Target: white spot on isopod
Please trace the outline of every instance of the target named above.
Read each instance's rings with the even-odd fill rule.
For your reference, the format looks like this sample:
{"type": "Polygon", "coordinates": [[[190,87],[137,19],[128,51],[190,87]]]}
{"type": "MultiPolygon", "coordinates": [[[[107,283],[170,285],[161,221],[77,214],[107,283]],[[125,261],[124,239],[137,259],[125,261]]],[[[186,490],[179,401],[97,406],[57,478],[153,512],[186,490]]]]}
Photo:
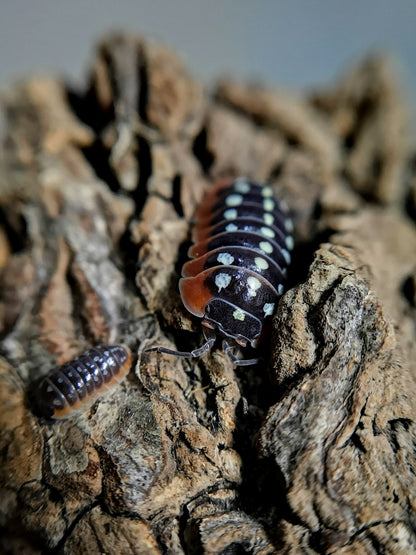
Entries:
{"type": "Polygon", "coordinates": [[[233,313],[233,318],[240,321],[244,321],[245,317],[245,314],[241,311],[237,309],[233,313]]]}
{"type": "Polygon", "coordinates": [[[239,230],[237,225],[233,223],[229,223],[225,228],[226,231],[231,232],[239,230]]]}
{"type": "Polygon", "coordinates": [[[220,273],[215,276],[215,284],[217,287],[220,293],[221,289],[226,288],[229,284],[231,281],[231,276],[225,273],[220,273]]]}
{"type": "Polygon", "coordinates": [[[249,183],[248,183],[244,180],[240,181],[236,181],[234,185],[234,190],[239,193],[243,194],[247,194],[250,191],[251,187],[249,183]]]}
{"type": "Polygon", "coordinates": [[[283,294],[284,288],[283,284],[280,283],[278,286],[278,294],[281,295],[283,294]]]}
{"type": "Polygon", "coordinates": [[[289,235],[289,236],[286,237],[285,241],[286,247],[287,245],[288,250],[292,250],[294,246],[294,242],[293,237],[289,235]]]}
{"type": "Polygon", "coordinates": [[[241,205],[243,201],[243,196],[240,194],[232,194],[227,197],[226,196],[225,203],[228,207],[229,206],[233,207],[241,205]]]}
{"type": "Polygon", "coordinates": [[[290,254],[286,249],[282,249],[282,254],[287,264],[290,264],[291,260],[291,258],[290,254]]]}
{"type": "Polygon", "coordinates": [[[267,227],[262,227],[260,230],[262,234],[263,235],[269,238],[274,238],[275,236],[275,232],[271,229],[267,227]]]}
{"type": "Polygon", "coordinates": [[[273,211],[273,210],[275,206],[275,202],[270,198],[266,198],[263,202],[263,207],[265,211],[269,212],[273,211]]]}
{"type": "Polygon", "coordinates": [[[224,252],[223,253],[219,253],[217,257],[217,261],[221,264],[228,265],[232,265],[233,261],[234,263],[234,258],[230,253],[224,252]]]}
{"type": "Polygon", "coordinates": [[[289,218],[287,218],[284,223],[285,229],[288,233],[292,233],[294,228],[293,227],[293,223],[291,219],[289,218]]]}
{"type": "Polygon", "coordinates": [[[271,188],[267,186],[264,186],[262,189],[261,193],[263,197],[271,197],[273,196],[273,192],[271,188]]]}
{"type": "Polygon", "coordinates": [[[271,254],[273,251],[273,247],[270,242],[265,241],[261,241],[259,244],[259,248],[264,252],[267,254],[271,254]]]}
{"type": "Polygon", "coordinates": [[[266,270],[269,268],[269,264],[268,263],[264,258],[260,257],[255,257],[254,262],[257,268],[258,268],[261,270],[266,270]]]}
{"type": "Polygon", "coordinates": [[[223,213],[223,217],[227,220],[232,220],[237,218],[238,213],[236,209],[228,209],[223,213]]]}
{"type": "Polygon", "coordinates": [[[265,303],[264,307],[263,305],[263,310],[265,314],[265,316],[270,316],[272,315],[274,311],[275,303],[265,303]]]}
{"type": "Polygon", "coordinates": [[[274,219],[275,219],[273,215],[269,213],[265,213],[263,216],[263,219],[266,224],[266,225],[271,226],[274,224],[274,219]]]}
{"type": "Polygon", "coordinates": [[[247,284],[249,288],[249,292],[250,296],[256,296],[257,294],[257,290],[261,287],[261,283],[257,278],[253,276],[249,276],[247,279],[247,284]]]}
{"type": "Polygon", "coordinates": [[[287,213],[289,211],[289,207],[285,200],[281,200],[280,203],[280,207],[282,211],[287,213]]]}

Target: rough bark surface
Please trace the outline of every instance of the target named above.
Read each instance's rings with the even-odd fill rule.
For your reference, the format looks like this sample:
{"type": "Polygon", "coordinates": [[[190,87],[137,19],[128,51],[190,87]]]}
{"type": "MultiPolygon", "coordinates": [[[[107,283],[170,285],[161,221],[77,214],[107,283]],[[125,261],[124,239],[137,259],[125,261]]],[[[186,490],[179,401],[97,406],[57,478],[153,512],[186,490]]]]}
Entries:
{"type": "Polygon", "coordinates": [[[179,59],[167,49],[132,36],[115,35],[100,44],[86,92],[74,91],[59,80],[31,79],[6,92],[1,105],[0,232],[0,499],[1,551],[9,553],[333,553],[416,553],[416,173],[407,112],[389,61],[375,56],[364,60],[333,85],[318,92],[294,96],[247,83],[222,82],[211,97],[187,73],[179,59]],[[200,325],[183,308],[177,288],[180,266],[186,259],[190,225],[196,207],[215,179],[229,175],[245,175],[269,182],[290,208],[295,226],[295,248],[288,286],[275,315],[267,363],[237,370],[219,349],[192,361],[145,350],[157,344],[188,351],[201,343],[200,325]],[[124,342],[134,351],[134,367],[123,383],[64,421],[45,422],[32,413],[31,396],[37,380],[52,369],[99,342],[124,342]]]}

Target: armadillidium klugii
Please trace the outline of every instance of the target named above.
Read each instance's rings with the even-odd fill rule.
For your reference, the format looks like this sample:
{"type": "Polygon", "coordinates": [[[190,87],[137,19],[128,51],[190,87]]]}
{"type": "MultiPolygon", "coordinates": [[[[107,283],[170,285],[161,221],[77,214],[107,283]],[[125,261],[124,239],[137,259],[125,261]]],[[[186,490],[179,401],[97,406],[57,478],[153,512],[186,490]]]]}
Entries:
{"type": "Polygon", "coordinates": [[[43,417],[56,419],[64,418],[73,411],[87,403],[97,395],[120,381],[129,371],[131,364],[131,352],[125,345],[101,345],[88,350],[78,357],[51,371],[40,383],[35,395],[35,403],[38,411],[43,417]]]}
{"type": "Polygon", "coordinates": [[[196,213],[192,238],[194,243],[188,254],[193,259],[184,264],[179,287],[182,300],[189,313],[201,318],[206,342],[202,347],[190,352],[181,352],[159,347],[156,351],[186,357],[197,357],[210,349],[215,341],[217,331],[223,338],[223,348],[236,365],[254,364],[258,359],[239,359],[235,352],[241,347],[251,346],[257,348],[268,322],[274,313],[279,296],[283,293],[287,268],[291,259],[290,252],[293,247],[292,222],[282,204],[277,201],[270,186],[259,184],[245,178],[219,182],[206,196],[196,213]]]}

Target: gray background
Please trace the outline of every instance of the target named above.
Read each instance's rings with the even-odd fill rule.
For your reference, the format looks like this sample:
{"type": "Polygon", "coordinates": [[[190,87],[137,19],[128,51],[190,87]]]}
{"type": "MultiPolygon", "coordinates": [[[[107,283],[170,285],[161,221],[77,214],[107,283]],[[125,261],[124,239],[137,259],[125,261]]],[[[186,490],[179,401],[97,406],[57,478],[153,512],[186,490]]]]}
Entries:
{"type": "Polygon", "coordinates": [[[192,73],[209,84],[223,74],[261,79],[272,85],[288,88],[307,88],[327,83],[358,58],[374,49],[390,52],[398,61],[405,89],[413,103],[416,98],[416,0],[290,0],[284,1],[254,0],[135,0],[0,0],[0,89],[24,75],[40,73],[62,74],[76,83],[81,83],[92,57],[92,45],[109,29],[126,29],[145,34],[170,46],[181,54],[192,73]]]}

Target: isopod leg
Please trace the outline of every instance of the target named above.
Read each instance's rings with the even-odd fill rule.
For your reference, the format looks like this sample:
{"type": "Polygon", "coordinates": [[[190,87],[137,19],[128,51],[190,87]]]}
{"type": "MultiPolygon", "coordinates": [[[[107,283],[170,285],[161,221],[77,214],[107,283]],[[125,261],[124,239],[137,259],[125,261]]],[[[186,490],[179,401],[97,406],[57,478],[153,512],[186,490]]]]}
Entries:
{"type": "Polygon", "coordinates": [[[234,352],[236,347],[229,344],[227,340],[223,340],[223,349],[234,365],[239,366],[247,366],[257,364],[261,360],[260,358],[246,359],[239,359],[237,355],[234,352]]]}

